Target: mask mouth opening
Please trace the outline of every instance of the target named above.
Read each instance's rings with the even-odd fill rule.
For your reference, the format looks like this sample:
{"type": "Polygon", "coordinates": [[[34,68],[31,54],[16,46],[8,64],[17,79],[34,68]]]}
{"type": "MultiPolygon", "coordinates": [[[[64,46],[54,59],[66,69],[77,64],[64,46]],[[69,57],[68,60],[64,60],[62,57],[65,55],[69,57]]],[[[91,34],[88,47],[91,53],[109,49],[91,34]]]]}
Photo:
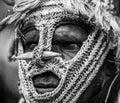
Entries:
{"type": "Polygon", "coordinates": [[[36,88],[36,91],[40,94],[46,93],[47,92],[51,92],[56,88],[57,88],[60,82],[60,79],[57,75],[50,71],[47,71],[41,74],[36,75],[32,78],[34,87],[36,88]]]}

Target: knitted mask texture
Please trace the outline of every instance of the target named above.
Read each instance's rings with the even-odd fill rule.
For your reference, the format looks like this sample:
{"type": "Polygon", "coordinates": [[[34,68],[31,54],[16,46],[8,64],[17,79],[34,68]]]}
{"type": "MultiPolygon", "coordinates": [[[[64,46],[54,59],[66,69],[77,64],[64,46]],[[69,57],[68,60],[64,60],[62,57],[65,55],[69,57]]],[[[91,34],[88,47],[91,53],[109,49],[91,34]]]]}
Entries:
{"type": "MultiPolygon", "coordinates": [[[[14,21],[17,23],[16,30],[16,35],[19,35],[19,30],[22,24],[26,25],[30,23],[34,24],[36,29],[39,31],[39,41],[37,47],[33,51],[33,59],[29,61],[23,60],[19,60],[19,87],[20,93],[26,102],[27,103],[75,103],[82,94],[91,83],[91,82],[95,77],[99,70],[107,54],[112,47],[114,43],[109,40],[108,35],[112,35],[110,33],[111,26],[113,30],[114,28],[115,33],[114,38],[118,32],[117,26],[111,25],[115,20],[112,15],[112,11],[106,11],[109,9],[107,5],[108,1],[107,0],[103,2],[95,0],[92,2],[86,0],[82,0],[75,3],[67,1],[57,0],[45,0],[44,2],[39,0],[24,0],[23,2],[18,1],[14,7],[15,13],[11,16],[6,19],[8,24],[14,21]],[[43,52],[46,50],[51,52],[52,45],[52,41],[54,33],[56,28],[62,24],[79,24],[84,23],[91,26],[92,30],[88,36],[87,40],[83,42],[83,43],[78,53],[70,60],[66,61],[61,57],[55,57],[51,59],[47,62],[42,61],[43,52]],[[38,93],[35,88],[32,79],[35,75],[39,75],[48,71],[52,72],[59,77],[60,81],[57,87],[53,91],[44,93],[38,93]],[[111,19],[112,17],[112,21],[110,21],[111,19]],[[76,5],[79,4],[79,6],[76,5]]],[[[18,45],[18,55],[24,54],[24,49],[21,38],[18,45]]],[[[21,101],[22,103],[22,98],[21,101]]]]}

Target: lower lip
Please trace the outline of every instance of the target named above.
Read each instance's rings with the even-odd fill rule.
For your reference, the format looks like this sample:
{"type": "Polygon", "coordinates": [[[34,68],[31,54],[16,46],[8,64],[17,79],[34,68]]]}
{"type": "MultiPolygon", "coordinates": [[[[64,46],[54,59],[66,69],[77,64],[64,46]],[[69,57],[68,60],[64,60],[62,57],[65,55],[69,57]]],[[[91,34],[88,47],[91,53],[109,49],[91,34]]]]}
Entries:
{"type": "Polygon", "coordinates": [[[48,92],[52,92],[55,88],[36,88],[36,91],[41,94],[48,92]]]}

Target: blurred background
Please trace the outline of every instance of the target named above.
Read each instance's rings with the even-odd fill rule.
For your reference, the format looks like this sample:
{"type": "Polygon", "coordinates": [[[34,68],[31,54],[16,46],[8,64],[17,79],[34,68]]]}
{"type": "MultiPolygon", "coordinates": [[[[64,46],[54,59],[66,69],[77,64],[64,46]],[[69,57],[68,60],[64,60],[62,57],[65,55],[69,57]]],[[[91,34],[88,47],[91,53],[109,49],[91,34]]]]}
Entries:
{"type": "MultiPolygon", "coordinates": [[[[8,57],[8,52],[10,41],[10,39],[14,36],[14,32],[12,26],[10,26],[8,27],[1,32],[0,33],[0,103],[18,103],[19,96],[18,91],[18,86],[17,82],[18,78],[17,66],[17,62],[8,62],[7,55],[8,57]]],[[[9,10],[12,8],[10,7],[5,4],[0,0],[0,21],[5,17],[10,14],[9,10]]]]}

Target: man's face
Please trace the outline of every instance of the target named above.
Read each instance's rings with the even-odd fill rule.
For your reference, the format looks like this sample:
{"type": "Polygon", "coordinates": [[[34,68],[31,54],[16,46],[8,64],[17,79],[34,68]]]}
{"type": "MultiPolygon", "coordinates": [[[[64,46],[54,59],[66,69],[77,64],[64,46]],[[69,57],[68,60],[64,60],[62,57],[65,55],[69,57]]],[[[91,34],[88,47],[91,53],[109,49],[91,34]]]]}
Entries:
{"type": "MultiPolygon", "coordinates": [[[[61,58],[65,61],[70,61],[77,53],[80,49],[83,43],[87,38],[88,37],[88,33],[84,28],[79,25],[71,24],[64,24],[66,25],[61,25],[58,27],[56,29],[53,35],[52,44],[52,46],[51,51],[54,52],[62,54],[60,55],[62,56],[58,58],[61,58]]],[[[33,84],[35,87],[37,91],[37,92],[42,93],[50,92],[56,88],[59,84],[60,78],[58,78],[58,76],[51,72],[47,72],[33,78],[33,84]]],[[[29,31],[30,27],[28,27],[24,35],[25,35],[25,41],[23,41],[24,48],[24,52],[26,53],[29,52],[33,52],[33,51],[38,44],[39,40],[39,31],[35,29],[30,30],[29,31]]],[[[45,65],[49,65],[50,61],[55,58],[57,58],[58,57],[50,57],[52,58],[47,58],[43,60],[45,64],[45,65]]],[[[43,67],[42,67],[43,69],[45,68],[43,67]]]]}
{"type": "Polygon", "coordinates": [[[47,103],[48,102],[52,103],[57,102],[65,102],[67,103],[72,102],[76,102],[83,92],[84,92],[98,72],[100,67],[102,64],[109,49],[108,43],[105,36],[103,31],[99,31],[100,28],[96,24],[88,22],[82,14],[81,16],[75,13],[67,11],[64,9],[62,9],[58,6],[50,6],[52,7],[45,8],[32,12],[23,19],[18,26],[17,31],[17,35],[21,37],[18,44],[18,53],[19,57],[23,58],[23,60],[19,60],[19,65],[20,93],[22,94],[26,101],[38,103],[43,102],[47,103]]]}

